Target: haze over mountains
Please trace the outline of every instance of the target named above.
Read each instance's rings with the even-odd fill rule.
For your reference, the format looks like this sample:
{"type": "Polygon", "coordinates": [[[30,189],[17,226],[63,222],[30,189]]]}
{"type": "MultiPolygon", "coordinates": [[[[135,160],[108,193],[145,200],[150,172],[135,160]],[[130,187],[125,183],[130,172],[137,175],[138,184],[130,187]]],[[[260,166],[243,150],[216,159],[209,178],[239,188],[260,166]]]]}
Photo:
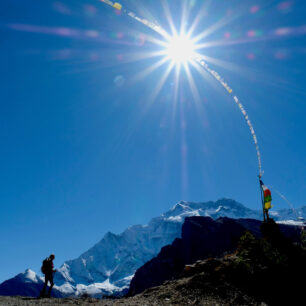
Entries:
{"type": "MultiPolygon", "coordinates": [[[[252,210],[233,200],[227,199],[221,199],[215,202],[211,201],[203,203],[186,202],[182,201],[160,216],[152,219],[147,225],[133,225],[119,235],[108,232],[98,243],[75,259],[66,261],[55,275],[55,292],[57,296],[79,296],[85,293],[97,297],[103,295],[119,295],[127,292],[130,283],[136,270],[158,254],[162,247],[172,243],[174,239],[181,237],[181,228],[185,218],[192,216],[208,216],[214,219],[221,217],[227,217],[235,219],[244,218],[262,220],[262,211],[252,210]]],[[[0,295],[8,295],[12,292],[8,289],[12,286],[21,290],[23,295],[35,295],[41,286],[41,279],[35,272],[28,269],[24,272],[0,285],[0,295]]],[[[288,209],[273,212],[273,218],[278,221],[296,223],[297,216],[306,218],[306,205],[295,211],[288,209]]]]}

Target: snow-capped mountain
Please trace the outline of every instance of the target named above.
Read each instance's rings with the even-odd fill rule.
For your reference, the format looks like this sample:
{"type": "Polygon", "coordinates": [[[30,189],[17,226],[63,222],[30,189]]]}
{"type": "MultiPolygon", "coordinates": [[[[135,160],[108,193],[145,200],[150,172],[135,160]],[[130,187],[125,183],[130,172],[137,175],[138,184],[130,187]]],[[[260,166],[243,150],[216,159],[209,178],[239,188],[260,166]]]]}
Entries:
{"type": "MultiPolygon", "coordinates": [[[[42,290],[44,279],[38,276],[34,271],[28,269],[23,273],[21,273],[10,279],[4,282],[0,286],[0,295],[11,296],[17,295],[22,296],[39,296],[41,290],[42,290]]],[[[62,297],[62,294],[55,288],[52,292],[52,296],[57,297],[62,297]]]]}
{"type": "MultiPolygon", "coordinates": [[[[118,235],[108,232],[97,244],[74,260],[66,261],[61,267],[55,275],[55,288],[64,295],[79,296],[85,293],[94,296],[98,297],[102,295],[118,295],[128,290],[129,284],[135,272],[138,268],[158,254],[161,248],[181,236],[181,228],[185,218],[191,216],[208,216],[214,219],[221,217],[238,218],[262,219],[262,212],[250,209],[233,200],[227,199],[221,199],[215,202],[211,201],[203,203],[185,202],[183,201],[177,204],[167,212],[158,217],[154,218],[146,225],[135,225],[128,228],[122,233],[118,235]]],[[[294,213],[291,209],[285,210],[275,211],[271,213],[276,221],[293,220],[297,219],[297,214],[301,217],[306,217],[306,207],[302,207],[294,213]]]]}

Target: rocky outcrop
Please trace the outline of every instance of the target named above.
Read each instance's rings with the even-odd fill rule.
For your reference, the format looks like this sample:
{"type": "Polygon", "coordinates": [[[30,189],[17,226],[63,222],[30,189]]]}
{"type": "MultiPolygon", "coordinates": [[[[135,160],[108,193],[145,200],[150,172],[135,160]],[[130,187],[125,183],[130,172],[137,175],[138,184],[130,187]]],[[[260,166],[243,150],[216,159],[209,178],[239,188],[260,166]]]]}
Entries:
{"type": "Polygon", "coordinates": [[[195,262],[196,260],[211,257],[219,256],[226,252],[232,252],[237,246],[237,242],[246,229],[236,221],[228,218],[220,218],[216,221],[208,217],[191,217],[185,219],[182,229],[182,238],[175,239],[171,245],[163,247],[157,257],[154,258],[137,270],[135,275],[131,282],[129,293],[133,295],[153,286],[161,285],[164,281],[177,278],[183,270],[185,265],[195,262]]]}
{"type": "MultiPolygon", "coordinates": [[[[261,234],[260,228],[261,222],[256,220],[248,219],[242,219],[236,220],[224,217],[216,220],[206,217],[190,217],[185,219],[182,229],[182,238],[174,240],[172,244],[162,248],[160,253],[154,258],[137,270],[135,275],[131,282],[129,294],[132,295],[139,293],[150,287],[161,285],[164,281],[178,278],[184,270],[185,265],[191,264],[199,260],[211,257],[219,257],[227,253],[231,253],[237,248],[239,239],[247,230],[253,233],[255,237],[259,238],[261,234]]],[[[300,236],[300,229],[296,227],[281,225],[281,230],[293,240],[298,241],[300,236]]]]}

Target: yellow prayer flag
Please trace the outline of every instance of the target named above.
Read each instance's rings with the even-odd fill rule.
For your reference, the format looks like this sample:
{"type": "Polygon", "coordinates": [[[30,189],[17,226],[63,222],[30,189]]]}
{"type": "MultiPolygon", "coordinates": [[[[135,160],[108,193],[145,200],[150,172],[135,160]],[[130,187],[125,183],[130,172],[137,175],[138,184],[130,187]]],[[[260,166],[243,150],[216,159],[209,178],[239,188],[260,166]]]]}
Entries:
{"type": "Polygon", "coordinates": [[[271,209],[272,205],[271,207],[271,202],[266,202],[264,205],[266,210],[267,210],[271,209]]]}

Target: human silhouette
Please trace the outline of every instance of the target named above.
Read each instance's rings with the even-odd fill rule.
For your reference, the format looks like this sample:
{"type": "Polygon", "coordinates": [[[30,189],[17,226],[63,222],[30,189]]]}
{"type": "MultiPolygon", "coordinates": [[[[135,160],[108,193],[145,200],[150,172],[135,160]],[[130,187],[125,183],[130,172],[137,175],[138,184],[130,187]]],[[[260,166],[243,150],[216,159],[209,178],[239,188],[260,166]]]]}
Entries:
{"type": "Polygon", "coordinates": [[[45,276],[45,280],[43,288],[40,294],[40,297],[49,297],[51,296],[51,292],[54,285],[53,279],[53,275],[56,271],[54,268],[53,260],[55,259],[55,255],[53,254],[52,253],[49,257],[44,260],[41,269],[42,272],[45,276]],[[50,285],[47,296],[46,293],[46,289],[48,282],[50,282],[50,285]]]}

